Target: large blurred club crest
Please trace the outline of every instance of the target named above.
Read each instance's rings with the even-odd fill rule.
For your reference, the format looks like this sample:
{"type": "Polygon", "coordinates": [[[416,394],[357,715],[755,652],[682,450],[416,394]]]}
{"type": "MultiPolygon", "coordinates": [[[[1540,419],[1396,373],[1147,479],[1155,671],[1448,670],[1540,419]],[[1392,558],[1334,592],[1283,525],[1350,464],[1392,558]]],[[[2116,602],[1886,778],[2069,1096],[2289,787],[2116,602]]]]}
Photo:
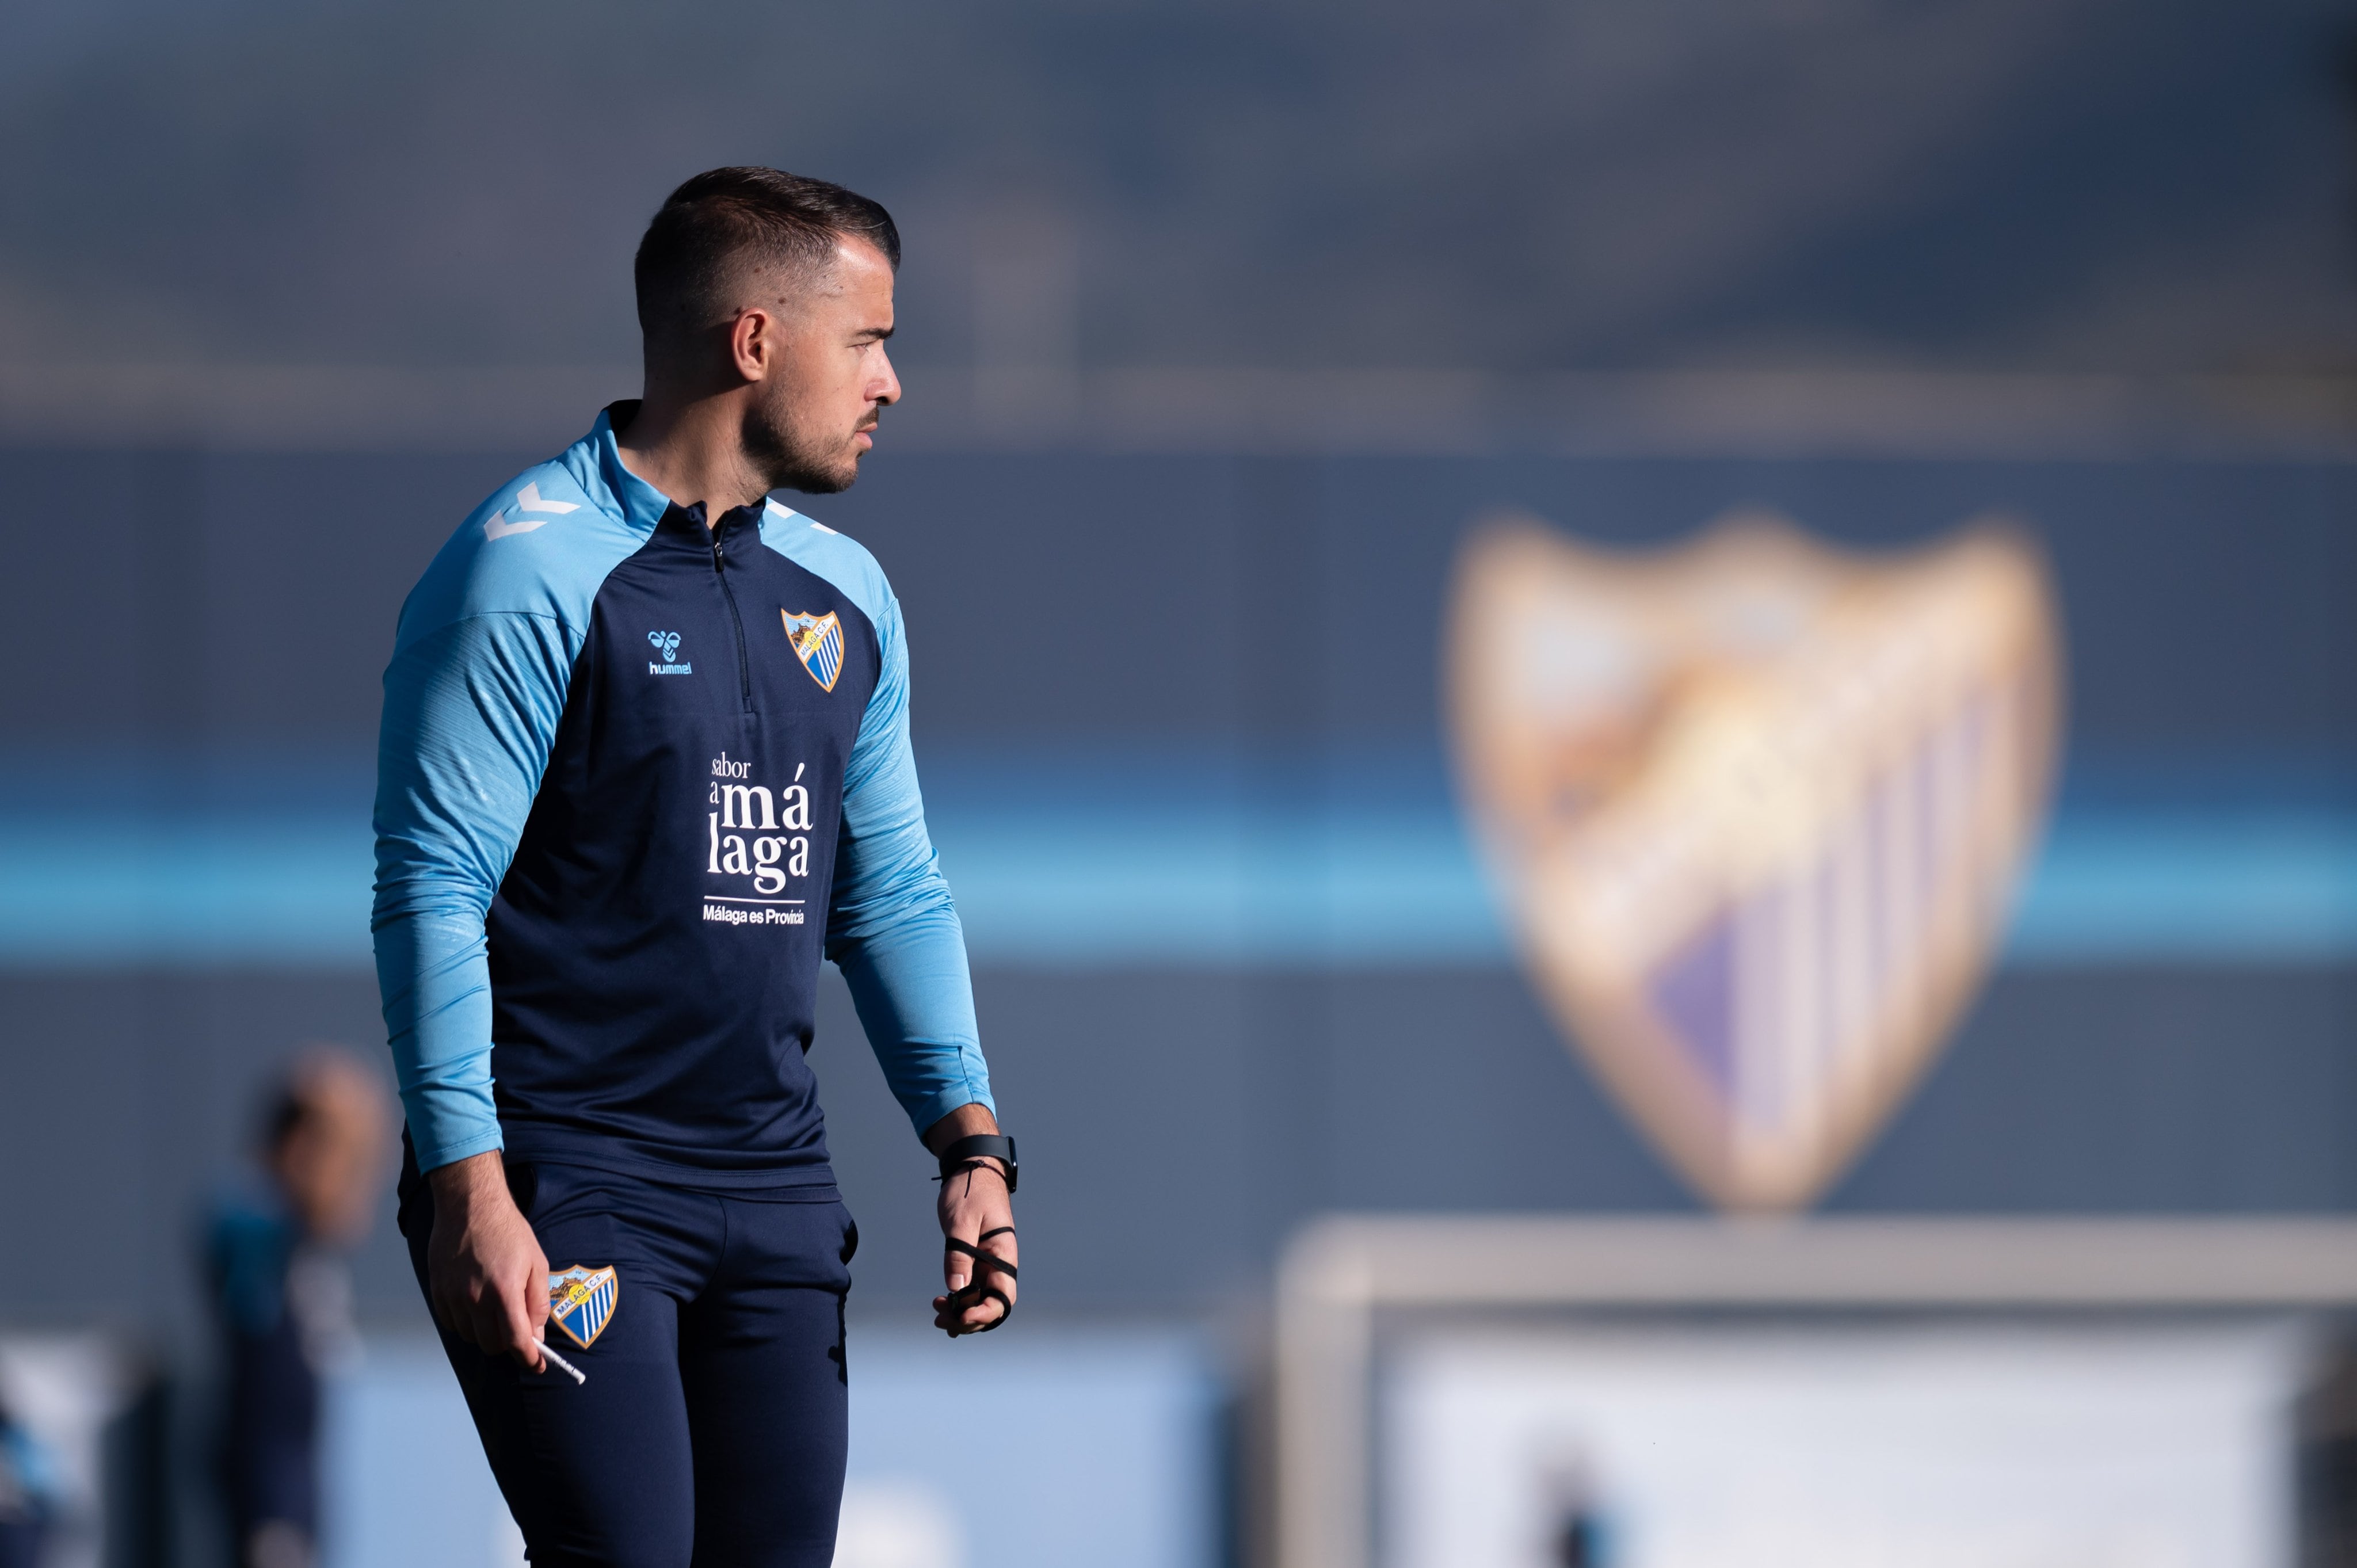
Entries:
{"type": "Polygon", "coordinates": [[[1770,517],[1736,516],[1683,549],[1636,556],[1584,547],[1527,521],[1503,521],[1477,534],[1461,557],[1448,634],[1448,684],[1461,783],[1530,972],[1559,1021],[1674,1165],[1717,1204],[1748,1210],[1800,1207],[1835,1178],[1927,1066],[1988,967],[2046,802],[2054,747],[2059,647],[2041,557],[2004,527],[1974,527],[1921,553],[1888,557],[1841,554],[1770,517]]]}

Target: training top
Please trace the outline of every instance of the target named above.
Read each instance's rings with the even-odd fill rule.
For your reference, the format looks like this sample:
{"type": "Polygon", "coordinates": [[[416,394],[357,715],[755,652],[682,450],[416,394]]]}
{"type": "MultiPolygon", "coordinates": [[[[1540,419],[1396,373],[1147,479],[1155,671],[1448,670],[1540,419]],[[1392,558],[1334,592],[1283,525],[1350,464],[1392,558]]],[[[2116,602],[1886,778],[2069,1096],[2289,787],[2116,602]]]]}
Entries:
{"type": "Polygon", "coordinates": [[[488,1151],[724,1187],[822,1186],[833,1182],[808,1053],[822,955],[840,966],[889,1086],[920,1132],[963,1103],[991,1105],[961,927],[926,829],[909,737],[907,658],[900,609],[877,563],[856,542],[773,501],[727,511],[712,529],[623,467],[614,435],[638,405],[615,403],[578,444],[497,489],[442,548],[404,604],[385,682],[376,803],[375,959],[400,1092],[421,1170],[488,1151]]]}

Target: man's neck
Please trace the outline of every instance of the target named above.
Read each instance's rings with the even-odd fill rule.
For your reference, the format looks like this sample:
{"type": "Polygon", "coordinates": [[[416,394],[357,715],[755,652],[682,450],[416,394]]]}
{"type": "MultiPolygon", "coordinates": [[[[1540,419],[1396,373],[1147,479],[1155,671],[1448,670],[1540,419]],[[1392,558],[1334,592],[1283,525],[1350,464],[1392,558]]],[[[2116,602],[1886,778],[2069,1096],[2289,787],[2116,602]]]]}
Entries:
{"type": "Polygon", "coordinates": [[[738,397],[724,394],[694,398],[665,397],[651,386],[635,417],[617,436],[617,447],[625,467],[683,509],[703,502],[707,527],[735,508],[759,503],[770,487],[745,454],[741,435],[743,413],[738,397]]]}

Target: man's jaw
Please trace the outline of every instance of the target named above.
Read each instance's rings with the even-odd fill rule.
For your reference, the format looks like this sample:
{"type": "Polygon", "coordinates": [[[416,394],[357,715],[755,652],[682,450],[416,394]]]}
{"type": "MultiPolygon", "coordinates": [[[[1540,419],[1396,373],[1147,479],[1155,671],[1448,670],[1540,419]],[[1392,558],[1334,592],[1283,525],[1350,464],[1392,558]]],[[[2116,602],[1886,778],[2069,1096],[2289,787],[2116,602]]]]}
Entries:
{"type": "Polygon", "coordinates": [[[857,478],[860,459],[872,445],[872,433],[879,424],[880,407],[875,405],[831,456],[797,439],[791,423],[763,412],[748,418],[744,428],[745,449],[765,473],[771,489],[789,489],[810,494],[832,494],[848,489],[857,478]]]}

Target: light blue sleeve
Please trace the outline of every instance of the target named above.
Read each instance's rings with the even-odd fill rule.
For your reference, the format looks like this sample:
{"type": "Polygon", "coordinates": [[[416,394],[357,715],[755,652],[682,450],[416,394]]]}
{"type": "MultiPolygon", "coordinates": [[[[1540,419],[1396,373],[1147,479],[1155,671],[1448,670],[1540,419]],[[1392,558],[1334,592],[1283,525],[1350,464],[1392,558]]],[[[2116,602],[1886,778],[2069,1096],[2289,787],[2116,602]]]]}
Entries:
{"type": "Polygon", "coordinates": [[[890,1089],[920,1134],[943,1116],[970,1102],[995,1109],[980,1045],[963,929],[927,830],[909,735],[907,656],[899,605],[888,593],[876,623],[881,652],[880,672],[846,770],[842,829],[827,935],[827,952],[845,975],[865,1029],[890,1089]]]}
{"type": "Polygon", "coordinates": [[[424,1171],[503,1145],[490,1090],[491,1004],[485,930],[485,916],[510,864],[543,777],[565,704],[576,639],[553,617],[510,611],[461,618],[399,649],[386,672],[375,812],[377,871],[371,928],[385,1022],[418,1165],[424,1171]]]}
{"type": "Polygon", "coordinates": [[[843,820],[827,933],[827,956],[840,967],[888,1084],[920,1133],[966,1103],[995,1108],[979,1037],[962,927],[926,827],[909,732],[909,672],[899,606],[869,557],[848,541],[817,529],[808,549],[788,552],[851,593],[876,627],[881,656],[879,672],[845,773],[843,820]]]}

